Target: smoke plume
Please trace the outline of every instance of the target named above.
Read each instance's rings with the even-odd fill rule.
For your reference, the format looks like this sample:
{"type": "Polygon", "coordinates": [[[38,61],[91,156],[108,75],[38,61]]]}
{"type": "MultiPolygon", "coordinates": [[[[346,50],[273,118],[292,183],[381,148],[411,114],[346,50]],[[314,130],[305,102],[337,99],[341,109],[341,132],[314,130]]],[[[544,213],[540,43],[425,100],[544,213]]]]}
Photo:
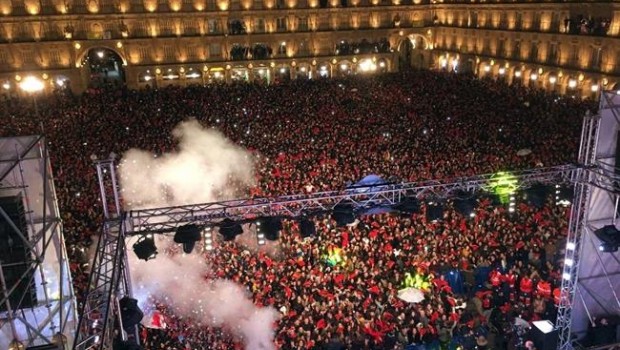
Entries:
{"type": "Polygon", "coordinates": [[[240,189],[245,189],[254,182],[252,155],[226,138],[216,130],[203,128],[197,120],[190,120],[180,123],[173,131],[173,137],[178,143],[176,151],[157,156],[147,150],[131,149],[125,153],[119,167],[121,189],[126,209],[139,209],[213,202],[242,195],[240,189]]]}
{"type": "Polygon", "coordinates": [[[268,350],[275,349],[273,343],[274,331],[273,326],[279,316],[278,312],[272,307],[259,308],[253,304],[248,290],[232,281],[218,279],[214,280],[206,280],[209,269],[203,257],[196,253],[188,255],[180,254],[168,255],[160,249],[171,242],[171,238],[157,237],[156,240],[160,253],[155,260],[146,262],[138,259],[133,254],[129,254],[134,297],[139,300],[140,306],[147,316],[153,308],[151,298],[164,301],[176,316],[194,320],[196,324],[222,328],[230,331],[237,339],[242,340],[247,350],[268,350]]]}

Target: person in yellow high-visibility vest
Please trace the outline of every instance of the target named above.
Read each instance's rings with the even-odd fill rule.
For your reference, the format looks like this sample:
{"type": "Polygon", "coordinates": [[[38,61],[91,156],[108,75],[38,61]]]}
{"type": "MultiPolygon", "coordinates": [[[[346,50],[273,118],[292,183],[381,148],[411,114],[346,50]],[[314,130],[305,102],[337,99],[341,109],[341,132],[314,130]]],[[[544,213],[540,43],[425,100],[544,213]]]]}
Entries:
{"type": "Polygon", "coordinates": [[[405,278],[404,283],[405,287],[414,287],[415,285],[415,279],[409,272],[405,273],[405,278]]]}

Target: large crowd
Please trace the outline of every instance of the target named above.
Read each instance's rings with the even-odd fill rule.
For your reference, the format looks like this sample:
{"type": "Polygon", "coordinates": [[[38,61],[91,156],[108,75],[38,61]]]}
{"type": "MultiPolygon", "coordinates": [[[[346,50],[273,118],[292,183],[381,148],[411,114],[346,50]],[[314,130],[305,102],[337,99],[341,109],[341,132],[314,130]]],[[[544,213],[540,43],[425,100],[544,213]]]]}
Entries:
{"type": "MultiPolygon", "coordinates": [[[[423,71],[376,76],[314,81],[295,81],[269,86],[241,85],[155,89],[141,91],[93,89],[78,97],[62,91],[38,100],[38,117],[28,100],[10,99],[0,106],[5,123],[0,126],[0,136],[38,133],[42,122],[49,145],[76,290],[81,298],[86,285],[88,248],[100,229],[101,217],[93,158],[104,158],[137,147],[161,154],[175,148],[170,132],[177,123],[192,117],[221,131],[234,142],[260,155],[257,171],[257,185],[246,195],[266,196],[336,189],[370,174],[408,182],[571,163],[576,157],[582,115],[596,106],[593,102],[553,96],[544,92],[463,75],[423,71]],[[517,155],[522,148],[532,150],[528,156],[517,155]]],[[[235,243],[224,243],[208,255],[219,277],[229,278],[249,287],[256,304],[274,306],[284,314],[276,326],[275,342],[281,349],[320,349],[328,343],[339,342],[352,349],[430,348],[498,349],[514,347],[519,339],[511,327],[515,318],[526,320],[554,318],[554,290],[558,285],[558,247],[567,225],[567,209],[550,202],[541,208],[522,203],[513,215],[503,207],[480,197],[474,218],[465,217],[447,207],[442,220],[430,221],[423,213],[401,216],[385,214],[362,217],[357,226],[337,227],[329,217],[316,218],[317,237],[301,240],[296,222],[284,222],[278,257],[262,253],[239,254],[244,248],[235,243]],[[395,294],[403,285],[407,273],[425,276],[432,282],[422,303],[404,303],[395,294]],[[331,267],[324,259],[326,249],[340,247],[346,262],[331,267]]],[[[231,349],[240,344],[219,330],[191,326],[191,320],[177,318],[171,310],[164,310],[169,328],[145,333],[146,349],[231,349]]]]}

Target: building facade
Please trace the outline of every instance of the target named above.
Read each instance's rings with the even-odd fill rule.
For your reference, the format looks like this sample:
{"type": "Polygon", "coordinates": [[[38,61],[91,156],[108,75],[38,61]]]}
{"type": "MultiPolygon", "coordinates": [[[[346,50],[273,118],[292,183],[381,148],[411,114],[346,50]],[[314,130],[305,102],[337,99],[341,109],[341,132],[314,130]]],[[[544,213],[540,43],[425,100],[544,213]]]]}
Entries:
{"type": "Polygon", "coordinates": [[[40,79],[47,90],[69,86],[75,93],[105,83],[125,83],[132,88],[248,80],[268,83],[279,80],[341,76],[351,74],[375,74],[421,67],[471,72],[475,74],[582,96],[590,96],[602,89],[611,89],[620,82],[620,2],[488,2],[477,0],[450,2],[429,0],[0,0],[0,80],[4,93],[16,93],[25,79],[40,79]]]}

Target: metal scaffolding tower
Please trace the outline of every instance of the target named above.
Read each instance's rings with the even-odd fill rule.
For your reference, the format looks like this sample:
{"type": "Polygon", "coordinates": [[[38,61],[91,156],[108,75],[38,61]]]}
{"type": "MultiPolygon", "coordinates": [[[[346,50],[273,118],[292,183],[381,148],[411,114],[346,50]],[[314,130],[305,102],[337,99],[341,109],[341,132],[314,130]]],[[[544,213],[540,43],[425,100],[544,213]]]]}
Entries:
{"type": "Polygon", "coordinates": [[[125,231],[120,205],[114,160],[97,162],[97,171],[99,180],[101,199],[105,220],[94,258],[92,271],[90,277],[88,291],[81,313],[74,349],[78,350],[95,349],[107,350],[113,348],[113,343],[118,334],[125,340],[127,335],[119,330],[117,335],[113,325],[120,320],[120,311],[118,307],[118,300],[125,296],[131,296],[130,280],[128,270],[124,235],[125,231]]]}
{"type": "Polygon", "coordinates": [[[589,114],[584,118],[578,162],[581,168],[577,171],[577,180],[575,186],[575,199],[573,203],[569,227],[562,278],[561,295],[556,328],[559,332],[558,350],[573,350],[573,340],[584,336],[597,317],[615,314],[620,314],[620,302],[616,291],[620,285],[620,261],[617,253],[602,253],[599,248],[600,243],[593,232],[606,225],[617,225],[619,196],[620,192],[620,176],[616,163],[618,136],[620,129],[620,95],[615,91],[606,91],[601,94],[599,112],[595,115],[589,114]]]}
{"type": "Polygon", "coordinates": [[[4,311],[0,311],[0,349],[8,349],[11,342],[15,341],[26,347],[41,346],[54,344],[62,348],[66,345],[69,349],[73,343],[77,316],[72,282],[62,230],[62,224],[58,206],[51,167],[45,138],[41,136],[24,136],[11,138],[0,138],[0,197],[18,199],[14,202],[20,208],[15,215],[0,206],[1,246],[4,252],[0,257],[0,304],[4,311]],[[9,251],[17,251],[18,246],[25,248],[21,251],[23,261],[6,261],[11,258],[9,251]],[[34,297],[28,307],[23,303],[27,294],[34,297]],[[8,278],[19,270],[19,278],[8,278]]]}

